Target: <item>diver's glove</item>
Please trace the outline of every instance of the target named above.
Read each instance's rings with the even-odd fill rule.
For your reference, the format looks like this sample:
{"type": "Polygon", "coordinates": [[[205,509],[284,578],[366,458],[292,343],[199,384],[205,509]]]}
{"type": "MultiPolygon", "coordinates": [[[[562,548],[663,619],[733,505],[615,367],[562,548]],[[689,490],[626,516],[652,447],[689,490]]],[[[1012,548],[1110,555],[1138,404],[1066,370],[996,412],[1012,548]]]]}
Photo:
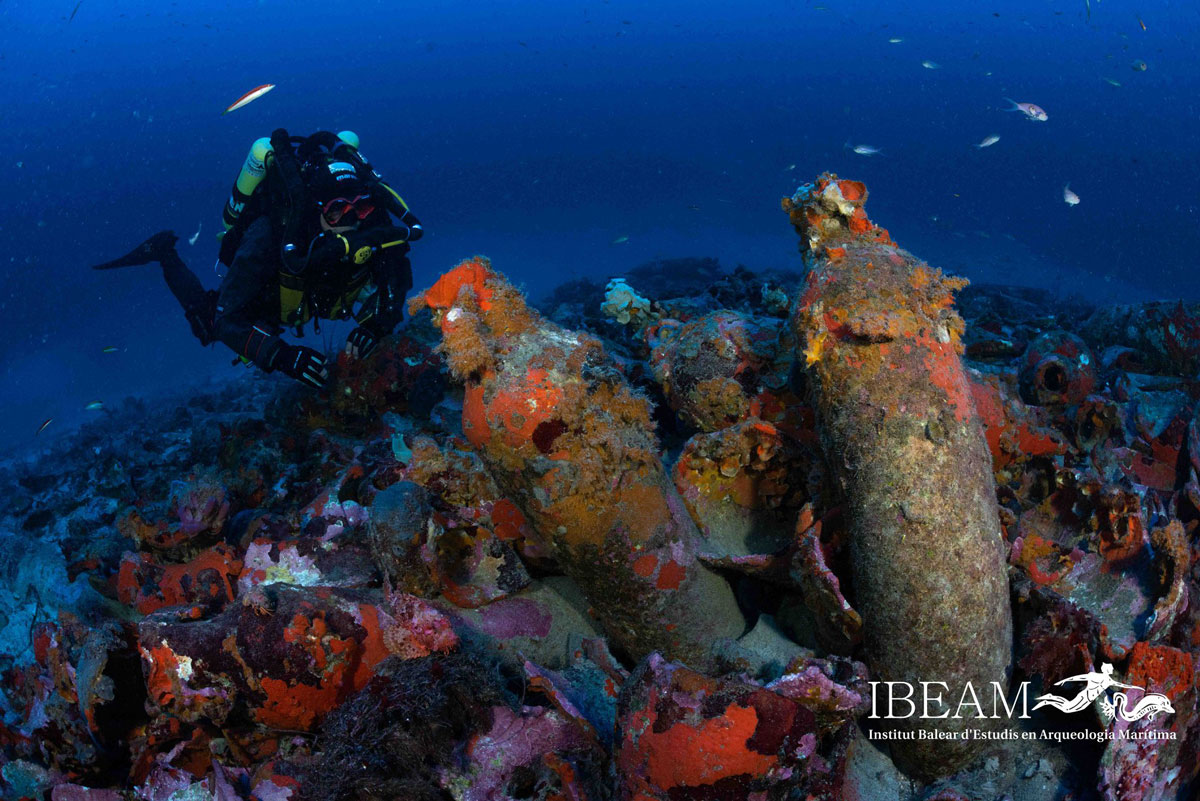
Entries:
{"type": "Polygon", "coordinates": [[[378,346],[379,340],[376,336],[364,327],[358,326],[348,336],[346,342],[346,352],[353,358],[358,359],[365,358],[378,346]]]}
{"type": "Polygon", "coordinates": [[[203,294],[201,302],[190,308],[185,309],[185,316],[191,328],[192,332],[200,341],[202,345],[206,346],[216,341],[216,325],[215,321],[219,294],[216,290],[208,290],[203,294]]]}
{"type": "Polygon", "coordinates": [[[326,357],[318,351],[304,346],[294,346],[281,343],[277,349],[270,364],[270,370],[278,370],[299,381],[320,390],[324,390],[328,388],[330,378],[328,370],[326,357]]]}

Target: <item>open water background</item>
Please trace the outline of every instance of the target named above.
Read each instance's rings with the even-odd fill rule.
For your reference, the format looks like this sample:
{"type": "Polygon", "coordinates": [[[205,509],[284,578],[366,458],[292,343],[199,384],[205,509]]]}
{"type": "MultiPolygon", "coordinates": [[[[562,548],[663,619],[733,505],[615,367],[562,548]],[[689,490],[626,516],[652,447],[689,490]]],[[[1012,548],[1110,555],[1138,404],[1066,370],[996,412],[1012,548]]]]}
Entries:
{"type": "MultiPolygon", "coordinates": [[[[778,200],[826,169],[867,182],[872,196],[867,210],[899,243],[936,265],[974,278],[1044,286],[1097,301],[1200,297],[1197,269],[1200,238],[1199,6],[1192,2],[1092,0],[1090,22],[1084,0],[857,2],[600,1],[260,2],[9,2],[0,3],[0,118],[6,141],[0,160],[0,320],[0,448],[9,453],[51,439],[87,417],[86,403],[170,390],[194,381],[249,379],[222,347],[199,348],[154,266],[95,274],[87,265],[116,257],[158,229],[176,229],[183,257],[211,287],[222,204],[252,141],[272,131],[356,130],[364,153],[408,201],[430,232],[411,253],[418,289],[465,256],[482,253],[535,296],[574,276],[608,278],[656,257],[717,256],[728,267],[799,267],[794,238],[778,200]],[[267,96],[225,117],[220,110],[262,82],[278,84],[267,96]],[[1006,111],[1005,97],[1039,104],[1050,116],[1043,124],[1006,111]],[[1068,208],[1061,195],[1068,181],[1083,202],[1068,208]],[[846,143],[882,148],[877,156],[857,156],[846,143]],[[993,133],[1002,139],[986,150],[972,146],[993,133]],[[33,433],[48,416],[56,420],[37,440],[33,433]]],[[[345,330],[326,328],[329,348],[339,347],[345,330]]]]}

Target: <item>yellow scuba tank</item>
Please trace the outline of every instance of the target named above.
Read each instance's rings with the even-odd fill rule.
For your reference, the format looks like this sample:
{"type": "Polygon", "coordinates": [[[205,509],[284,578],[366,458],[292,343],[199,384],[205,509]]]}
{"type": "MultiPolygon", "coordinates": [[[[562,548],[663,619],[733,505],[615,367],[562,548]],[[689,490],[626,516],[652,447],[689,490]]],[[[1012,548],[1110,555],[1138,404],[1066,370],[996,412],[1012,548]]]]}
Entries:
{"type": "Polygon", "coordinates": [[[223,211],[223,224],[226,231],[230,230],[235,224],[250,198],[265,176],[267,162],[274,151],[269,138],[264,137],[254,141],[232,189],[230,198],[223,211]]]}

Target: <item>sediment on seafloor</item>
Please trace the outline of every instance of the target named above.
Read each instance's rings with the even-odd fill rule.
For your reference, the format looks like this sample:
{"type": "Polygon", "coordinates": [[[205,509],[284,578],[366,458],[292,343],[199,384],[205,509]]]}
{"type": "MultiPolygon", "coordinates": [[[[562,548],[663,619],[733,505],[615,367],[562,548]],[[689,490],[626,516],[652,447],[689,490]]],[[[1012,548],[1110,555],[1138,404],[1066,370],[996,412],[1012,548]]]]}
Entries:
{"type": "MultiPolygon", "coordinates": [[[[841,487],[848,517],[857,609],[863,616],[865,655],[876,679],[921,686],[920,682],[944,682],[943,703],[930,705],[929,716],[952,715],[948,719],[923,720],[917,715],[892,722],[901,729],[952,732],[987,725],[967,712],[958,719],[956,706],[968,684],[990,692],[993,682],[1006,683],[1013,640],[1008,588],[990,456],[961,359],[962,320],[953,309],[953,293],[967,282],[947,277],[893,244],[886,231],[871,224],[862,208],[867,196],[863,184],[826,174],[782,203],[799,235],[810,270],[792,320],[798,342],[804,343],[804,364],[825,453],[841,487]]],[[[904,769],[924,779],[948,774],[960,766],[979,748],[968,740],[898,740],[892,752],[904,769]]]]}

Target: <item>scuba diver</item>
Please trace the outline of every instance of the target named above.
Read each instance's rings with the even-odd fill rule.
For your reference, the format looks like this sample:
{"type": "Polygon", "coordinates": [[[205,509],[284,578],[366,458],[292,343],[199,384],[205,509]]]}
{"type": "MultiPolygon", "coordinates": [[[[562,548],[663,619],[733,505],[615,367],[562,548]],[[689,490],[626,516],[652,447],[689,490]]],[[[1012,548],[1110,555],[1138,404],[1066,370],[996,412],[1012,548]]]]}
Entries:
{"type": "Polygon", "coordinates": [[[413,285],[408,245],[423,235],[421,224],[398,194],[380,176],[358,151],[359,138],[351,132],[319,132],[307,137],[291,137],[281,128],[253,144],[224,209],[219,262],[229,268],[218,290],[206,290],[175,250],[176,234],[167,230],[154,235],[126,255],[93,268],[103,270],[159,262],[169,289],[181,305],[194,335],[206,346],[218,340],[230,347],[244,363],[256,365],[266,372],[279,371],[320,390],[329,387],[327,356],[314,348],[290,344],[280,336],[289,327],[300,337],[310,319],[319,332],[319,319],[355,319],[359,325],[347,337],[346,350],[354,359],[364,357],[403,320],[403,300],[413,285]],[[352,315],[352,307],[370,283],[375,289],[352,315]]]}

